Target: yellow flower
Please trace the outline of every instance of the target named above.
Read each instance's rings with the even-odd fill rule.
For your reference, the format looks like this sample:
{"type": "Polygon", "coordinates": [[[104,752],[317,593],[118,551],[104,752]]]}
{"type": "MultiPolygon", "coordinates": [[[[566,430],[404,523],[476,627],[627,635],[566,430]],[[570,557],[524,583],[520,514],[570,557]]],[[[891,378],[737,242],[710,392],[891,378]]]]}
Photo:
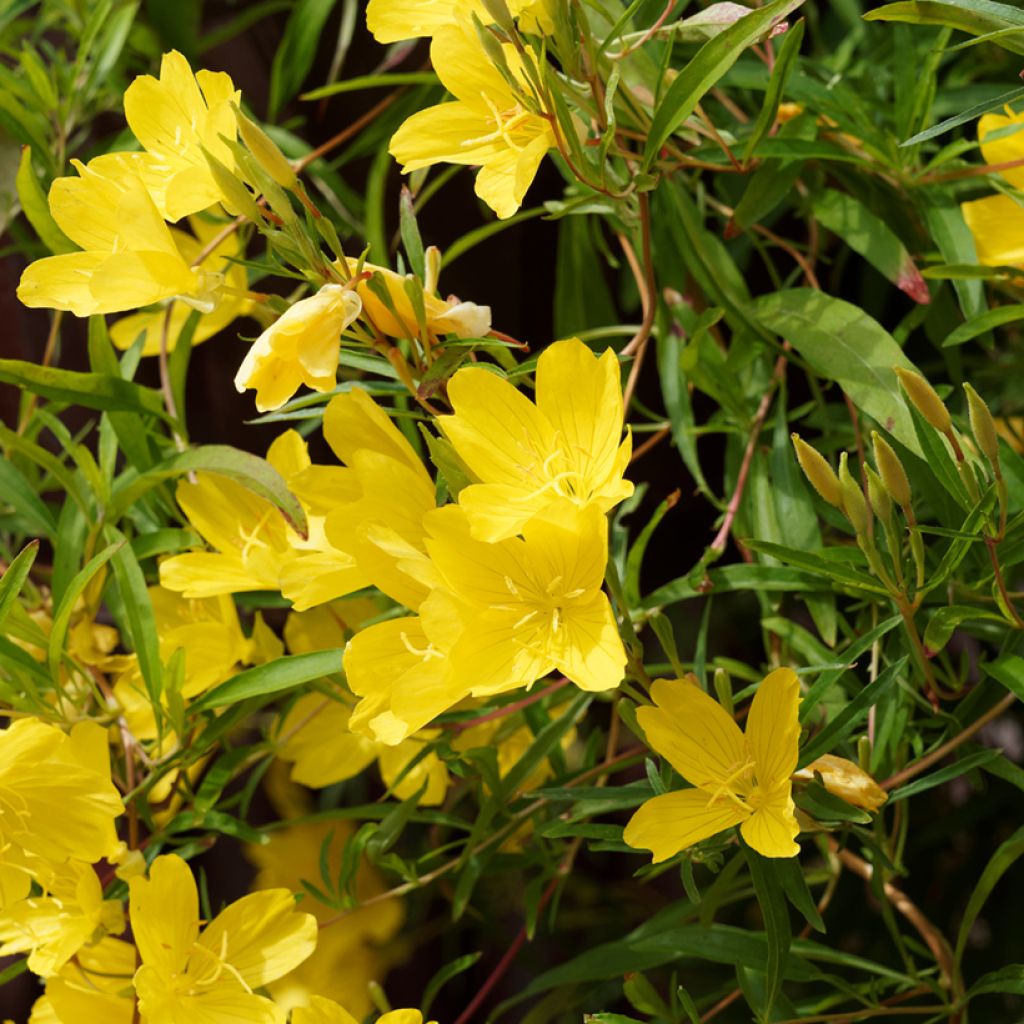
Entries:
{"type": "Polygon", "coordinates": [[[458,499],[470,522],[474,537],[494,542],[518,534],[529,519],[557,502],[569,502],[581,508],[592,504],[604,513],[633,492],[633,485],[622,478],[632,453],[629,436],[622,442],[623,408],[618,360],[610,349],[599,358],[575,337],[549,346],[538,359],[536,378],[536,405],[511,384],[482,368],[470,367],[458,371],[449,383],[448,392],[455,415],[439,417],[439,424],[462,459],[481,482],[467,486],[458,499]]]}
{"type": "MultiPolygon", "coordinates": [[[[387,268],[364,262],[362,270],[371,272],[386,290],[390,301],[390,307],[377,294],[366,279],[358,281],[356,290],[363,303],[362,315],[379,333],[398,338],[418,338],[420,331],[413,303],[406,290],[406,282],[412,280],[411,275],[403,276],[387,268]]],[[[491,330],[491,311],[489,306],[483,306],[470,302],[445,301],[437,297],[429,286],[422,290],[425,325],[429,343],[433,344],[440,335],[453,334],[461,338],[485,337],[491,330]]],[[[349,260],[349,269],[354,270],[357,261],[349,260]]],[[[343,274],[344,268],[335,264],[343,274]]]]}
{"type": "Polygon", "coordinates": [[[19,850],[59,863],[72,858],[91,863],[117,851],[118,843],[113,820],[125,810],[120,797],[110,780],[108,745],[105,730],[93,722],[79,722],[67,736],[59,729],[35,719],[18,719],[0,733],[0,844],[5,862],[9,856],[8,849],[19,850]]]}
{"type": "MultiPolygon", "coordinates": [[[[469,727],[459,732],[451,744],[453,751],[464,752],[486,747],[496,747],[498,772],[502,778],[518,763],[537,738],[528,725],[513,723],[509,730],[509,719],[492,719],[469,727]]],[[[551,776],[553,770],[549,759],[543,758],[533,771],[519,786],[520,791],[528,791],[538,787],[551,776]]],[[[567,752],[576,741],[576,728],[571,728],[561,737],[560,746],[563,752],[567,752]]]]}
{"type": "Polygon", "coordinates": [[[120,934],[125,924],[120,900],[104,900],[99,879],[91,864],[73,861],[55,867],[41,878],[45,895],[27,897],[0,913],[0,956],[28,953],[28,968],[42,978],[54,975],[89,942],[93,941],[99,930],[111,934],[120,934]]]}
{"type": "MultiPolygon", "coordinates": [[[[369,0],[366,11],[367,28],[381,44],[434,35],[442,28],[458,24],[460,18],[470,24],[474,14],[485,26],[493,21],[481,0],[387,0],[369,0]]],[[[549,32],[553,31],[552,8],[554,0],[509,0],[507,6],[512,15],[520,19],[520,28],[530,32],[549,32]]]]}
{"type": "Polygon", "coordinates": [[[799,680],[790,669],[778,669],[767,676],[760,685],[750,708],[745,734],[718,703],[689,680],[657,680],[651,690],[654,707],[641,707],[636,714],[652,748],[664,757],[694,788],[655,796],[640,807],[625,828],[624,839],[629,845],[652,851],[655,863],[739,823],[744,841],[765,857],[792,857],[800,851],[794,839],[799,832],[791,792],[791,776],[797,765],[799,728],[798,718],[799,680]]]}
{"type": "MultiPolygon", "coordinates": [[[[323,516],[308,515],[309,537],[305,540],[292,530],[276,507],[237,482],[215,474],[198,473],[196,483],[180,482],[177,491],[178,502],[194,528],[215,551],[186,553],[166,559],[160,566],[161,585],[193,599],[252,590],[280,590],[299,610],[330,600],[366,586],[366,579],[351,555],[332,546],[324,534],[323,516]]],[[[288,484],[311,468],[306,444],[295,431],[286,431],[271,446],[266,457],[288,484]]],[[[320,467],[341,475],[343,487],[345,471],[337,467],[320,467]]],[[[351,498],[356,493],[352,488],[344,492],[351,498]]]]}
{"type": "MultiPolygon", "coordinates": [[[[206,255],[196,268],[210,280],[223,282],[215,290],[216,305],[199,319],[192,340],[193,347],[216,335],[237,318],[247,315],[253,307],[252,301],[245,297],[248,285],[245,267],[230,260],[242,258],[244,251],[239,234],[233,232],[206,255]]],[[[110,339],[121,349],[128,349],[141,333],[145,335],[142,351],[143,356],[159,355],[167,315],[166,308],[159,309],[132,314],[117,321],[110,328],[110,339]]],[[[222,222],[198,216],[189,219],[194,235],[172,228],[171,234],[184,260],[191,266],[210,242],[220,233],[224,226],[222,222]]],[[[193,309],[190,304],[172,299],[170,317],[167,327],[167,351],[173,349],[193,309]]]]}
{"type": "Polygon", "coordinates": [[[277,754],[281,759],[293,763],[291,777],[293,781],[318,789],[356,776],[374,760],[378,760],[383,780],[399,801],[411,798],[426,782],[426,788],[418,801],[423,806],[438,805],[443,801],[448,785],[448,770],[433,751],[420,758],[406,770],[421,752],[423,743],[434,735],[424,731],[396,746],[387,746],[351,731],[349,725],[352,711],[345,694],[338,692],[331,696],[318,693],[306,694],[295,703],[280,724],[277,754]]]}
{"type": "MultiPolygon", "coordinates": [[[[291,1024],[359,1024],[350,1012],[332,1000],[317,997],[313,997],[307,1006],[295,1008],[292,1013],[291,1024]]],[[[377,1019],[376,1024],[423,1024],[422,1012],[415,1009],[400,1009],[387,1012],[377,1019]]],[[[433,1021],[428,1024],[437,1024],[433,1021]]]]}
{"type": "Polygon", "coordinates": [[[146,151],[142,164],[143,177],[162,215],[172,222],[222,201],[224,197],[215,182],[203,153],[203,147],[229,169],[234,167],[234,157],[221,136],[234,140],[236,136],[236,120],[231,104],[241,100],[228,74],[201,70],[194,76],[186,58],[176,51],[163,54],[159,79],[146,75],[137,77],[124,94],[125,115],[129,126],[146,151]]]}
{"type": "MultiPolygon", "coordinates": [[[[357,498],[339,503],[325,518],[326,536],[334,545],[352,553],[367,579],[395,601],[416,609],[428,593],[431,576],[425,545],[424,516],[435,508],[435,486],[418,455],[381,407],[365,391],[355,389],[332,399],[324,413],[323,434],[336,456],[349,467],[357,498]]],[[[299,479],[296,490],[301,498],[307,493],[299,479]]]]}
{"type": "Polygon", "coordinates": [[[150,879],[134,878],[129,882],[131,924],[142,963],[134,977],[142,1019],[147,1024],[181,1024],[185,1021],[242,1020],[263,1024],[284,1024],[286,1014],[266,998],[252,991],[281,978],[313,953],[317,936],[316,919],[296,910],[292,894],[284,888],[254,892],[227,906],[200,932],[198,893],[190,868],[177,854],[158,857],[150,867],[150,879]]]}
{"type": "Polygon", "coordinates": [[[73,961],[69,963],[56,975],[48,979],[45,994],[35,1003],[31,1020],[33,1024],[54,1021],[65,1024],[133,1024],[135,1006],[132,979],[136,969],[136,949],[129,943],[107,936],[95,944],[83,947],[73,961]]]}
{"type": "Polygon", "coordinates": [[[206,275],[188,266],[138,172],[141,165],[139,154],[113,154],[95,159],[87,165],[72,160],[79,176],[56,178],[49,193],[50,212],[60,227],[83,251],[47,257],[30,264],[23,273],[18,289],[18,299],[27,306],[67,310],[79,317],[130,310],[177,296],[208,305],[206,275]]]}
{"type": "Polygon", "coordinates": [[[295,303],[254,342],[237,372],[234,382],[237,390],[256,389],[256,408],[261,412],[279,408],[304,384],[320,392],[331,391],[336,385],[340,335],[357,317],[361,309],[361,301],[355,292],[337,284],[325,284],[316,294],[295,303]]]}
{"type": "MultiPolygon", "coordinates": [[[[511,217],[519,208],[546,152],[557,143],[551,121],[525,108],[521,100],[486,53],[471,22],[438,28],[431,44],[431,61],[444,87],[457,98],[455,102],[439,104],[413,114],[400,127],[391,140],[390,151],[406,173],[441,162],[480,166],[475,185],[476,194],[501,218],[511,217]]],[[[503,45],[507,66],[525,94],[530,94],[521,61],[512,44],[503,45]]]]}
{"type": "MultiPolygon", "coordinates": [[[[403,904],[397,898],[354,909],[342,920],[320,930],[315,953],[285,977],[269,985],[269,992],[284,1011],[304,1004],[313,996],[327,996],[344,1004],[362,1019],[372,1008],[368,986],[370,981],[382,982],[401,945],[395,939],[404,919],[403,904]]],[[[334,879],[340,872],[345,846],[355,833],[355,826],[348,821],[330,822],[302,822],[271,832],[267,843],[245,847],[247,856],[258,867],[253,889],[281,887],[301,892],[303,878],[321,888],[321,849],[328,838],[328,871],[334,879]]],[[[363,902],[385,891],[386,887],[377,871],[362,858],[355,876],[356,897],[363,902]]],[[[337,917],[338,910],[307,894],[301,906],[323,923],[337,917]]]]}
{"type": "MultiPolygon", "coordinates": [[[[961,210],[968,227],[974,237],[979,263],[986,265],[1024,265],[1024,209],[1018,201],[1006,195],[999,194],[961,204],[961,210]]],[[[982,154],[987,164],[1000,164],[1024,158],[1024,112],[1016,113],[1006,106],[1006,114],[987,114],[978,121],[978,134],[982,154]],[[990,139],[993,134],[999,134],[1000,138],[990,139]]],[[[999,172],[1012,186],[1019,189],[1024,187],[1024,166],[999,172]]]]}
{"type": "Polygon", "coordinates": [[[876,810],[886,802],[888,795],[874,780],[870,775],[850,760],[832,755],[826,753],[794,774],[794,778],[808,781],[813,780],[816,774],[821,776],[822,783],[829,792],[851,804],[872,812],[876,810]]]}

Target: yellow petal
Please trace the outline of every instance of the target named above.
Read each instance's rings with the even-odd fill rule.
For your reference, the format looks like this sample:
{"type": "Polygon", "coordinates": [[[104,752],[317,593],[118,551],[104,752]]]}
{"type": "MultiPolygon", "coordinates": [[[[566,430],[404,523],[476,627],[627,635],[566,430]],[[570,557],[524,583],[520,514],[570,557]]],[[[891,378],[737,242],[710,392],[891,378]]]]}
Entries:
{"type": "Polygon", "coordinates": [[[149,879],[138,877],[129,880],[131,926],[139,953],[144,964],[160,976],[167,977],[182,971],[199,932],[198,894],[191,870],[181,857],[172,854],[158,856],[150,866],[149,879]]]}
{"type": "Polygon", "coordinates": [[[350,465],[358,453],[369,452],[389,457],[408,467],[415,474],[426,476],[422,462],[405,437],[382,408],[363,389],[354,389],[331,399],[324,414],[323,431],[325,439],[341,462],[350,465]]]}
{"type": "Polygon", "coordinates": [[[76,252],[47,257],[31,263],[23,272],[17,291],[18,301],[31,308],[44,308],[66,310],[80,317],[86,317],[98,312],[99,302],[89,286],[92,279],[109,257],[106,252],[76,252]]]}
{"type": "Polygon", "coordinates": [[[249,987],[258,988],[285,975],[310,955],[316,946],[317,930],[316,919],[311,915],[297,910],[294,897],[288,889],[279,888],[254,892],[232,903],[217,915],[200,936],[198,942],[236,969],[249,987]]]}
{"type": "Polygon", "coordinates": [[[724,784],[747,757],[741,730],[720,704],[689,680],[656,680],[650,693],[656,706],[639,708],[636,716],[652,748],[667,759],[677,771],[694,786],[716,788],[724,784]]]}
{"type": "Polygon", "coordinates": [[[745,841],[756,851],[766,857],[777,858],[797,856],[800,846],[794,841],[800,830],[795,814],[795,809],[791,794],[791,784],[787,781],[776,790],[762,797],[762,802],[741,826],[741,832],[745,841]]]}
{"type": "Polygon", "coordinates": [[[1003,195],[994,195],[960,205],[966,223],[974,238],[979,263],[986,265],[1024,265],[1024,208],[1013,198],[1003,195]]]}
{"type": "Polygon", "coordinates": [[[293,1008],[291,1016],[291,1024],[358,1024],[355,1018],[338,1004],[332,1000],[317,996],[312,996],[308,1006],[293,1008]]]}
{"type": "Polygon", "coordinates": [[[593,601],[585,605],[573,606],[564,616],[560,637],[554,652],[557,668],[582,689],[590,691],[604,691],[618,686],[622,680],[627,658],[609,601],[600,593],[593,601]]]}
{"type": "MultiPolygon", "coordinates": [[[[430,49],[431,62],[442,83],[450,93],[487,116],[495,109],[505,110],[516,105],[516,100],[509,85],[491,59],[487,56],[470,18],[461,19],[457,22],[440,28],[433,37],[430,49]]],[[[503,49],[509,69],[514,76],[522,76],[521,61],[512,44],[504,44],[503,49]]]]}
{"type": "Polygon", "coordinates": [[[539,166],[547,152],[555,143],[548,124],[536,117],[531,124],[517,132],[517,148],[506,145],[483,163],[475,183],[475,191],[478,197],[490,207],[500,219],[506,219],[514,215],[520,208],[526,193],[535,178],[539,166]]]}
{"type": "Polygon", "coordinates": [[[789,778],[795,770],[798,758],[800,729],[798,715],[800,696],[799,680],[793,671],[786,667],[770,673],[760,684],[751,705],[746,727],[746,738],[755,763],[755,770],[758,786],[771,791],[789,778]]]}
{"type": "Polygon", "coordinates": [[[440,104],[418,111],[407,118],[391,138],[389,152],[401,166],[404,174],[441,162],[473,166],[486,163],[502,152],[503,147],[490,138],[494,130],[494,124],[489,115],[466,103],[455,101],[440,104]]]}
{"type": "MultiPolygon", "coordinates": [[[[67,965],[57,976],[48,980],[46,988],[46,998],[52,1005],[54,1020],[60,1024],[76,1024],[96,1021],[105,1024],[132,1024],[134,1013],[134,999],[124,996],[125,989],[130,991],[131,980],[136,968],[136,950],[132,944],[108,936],[96,943],[82,948],[72,964],[67,965]]],[[[34,1010],[32,1021],[37,1022],[34,1010]]]]}
{"type": "Polygon", "coordinates": [[[369,0],[366,10],[366,21],[368,29],[378,42],[385,44],[426,36],[431,36],[441,27],[454,23],[456,0],[369,0]]]}
{"type": "Polygon", "coordinates": [[[811,780],[819,773],[826,790],[853,805],[873,812],[886,802],[888,795],[866,771],[847,759],[827,754],[820,757],[796,773],[795,778],[811,780]]]}
{"type": "Polygon", "coordinates": [[[729,799],[712,803],[710,795],[696,788],[654,796],[640,807],[625,828],[623,838],[628,845],[653,852],[653,862],[660,862],[697,843],[743,821],[750,812],[729,799]]]}
{"type": "Polygon", "coordinates": [[[281,743],[277,751],[278,756],[293,763],[291,779],[312,788],[320,788],[355,776],[374,760],[377,749],[376,744],[364,736],[352,733],[348,728],[352,710],[341,702],[319,693],[312,693],[303,696],[295,703],[279,727],[281,743]]]}
{"type": "Polygon", "coordinates": [[[446,765],[435,753],[431,752],[420,758],[424,744],[414,738],[395,746],[383,746],[379,752],[380,769],[383,782],[390,788],[397,799],[404,800],[411,798],[426,782],[426,787],[419,799],[419,806],[437,806],[443,802],[448,787],[449,775],[446,765]],[[416,763],[409,767],[418,756],[416,763]]]}
{"type": "MultiPolygon", "coordinates": [[[[979,119],[977,131],[982,155],[986,163],[991,164],[1005,163],[1024,158],[1024,114],[1014,112],[1007,107],[1007,114],[989,113],[979,119]],[[999,139],[990,139],[991,134],[1002,133],[999,139]]],[[[1024,187],[1024,168],[1013,168],[999,172],[1002,176],[1017,188],[1024,187]]]]}

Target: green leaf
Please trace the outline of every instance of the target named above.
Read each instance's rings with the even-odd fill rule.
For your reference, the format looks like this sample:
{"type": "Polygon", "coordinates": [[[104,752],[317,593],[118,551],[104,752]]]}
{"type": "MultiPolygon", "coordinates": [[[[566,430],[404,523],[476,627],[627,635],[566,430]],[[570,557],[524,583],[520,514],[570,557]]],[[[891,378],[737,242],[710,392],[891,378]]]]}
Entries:
{"type": "Polygon", "coordinates": [[[799,858],[792,858],[778,858],[772,862],[777,879],[790,903],[800,912],[808,923],[818,932],[824,933],[826,929],[809,888],[799,858]]]}
{"type": "Polygon", "coordinates": [[[964,1001],[970,1000],[976,996],[986,994],[1001,994],[1024,995],[1024,964],[1011,964],[987,973],[977,980],[967,992],[964,1001]]]}
{"type": "MultiPolygon", "coordinates": [[[[850,567],[843,562],[822,557],[814,553],[800,550],[764,541],[748,539],[743,542],[752,550],[774,557],[787,564],[818,574],[843,585],[880,594],[885,592],[883,587],[871,576],[850,567]]],[[[835,548],[825,550],[835,551],[835,548]]]]}
{"type": "Polygon", "coordinates": [[[799,808],[821,823],[836,823],[849,822],[865,824],[871,822],[871,814],[848,803],[830,792],[816,782],[794,789],[794,801],[799,808]]]}
{"type": "Polygon", "coordinates": [[[39,238],[51,253],[60,254],[78,251],[78,247],[74,245],[57,225],[50,212],[48,203],[32,166],[31,147],[25,146],[22,150],[21,158],[16,177],[16,186],[22,209],[39,238]]]}
{"type": "Polygon", "coordinates": [[[997,749],[985,748],[959,758],[952,764],[913,781],[889,794],[888,804],[903,800],[956,779],[974,769],[983,767],[999,758],[1002,753],[997,749]]]}
{"type": "Polygon", "coordinates": [[[708,593],[742,592],[752,590],[767,592],[805,592],[825,589],[823,582],[814,575],[785,567],[737,564],[708,570],[704,581],[696,583],[685,577],[670,582],[646,597],[642,603],[643,609],[656,609],[672,605],[685,600],[706,597],[708,593]]]}
{"type": "Polygon", "coordinates": [[[954,961],[956,965],[960,963],[970,931],[982,908],[1000,879],[1024,853],[1024,827],[1020,827],[999,846],[985,867],[969,898],[960,923],[954,954],[954,961]]]}
{"type": "Polygon", "coordinates": [[[0,579],[0,626],[1,626],[18,597],[39,550],[39,540],[34,540],[29,542],[10,564],[0,579]]]}
{"type": "Polygon", "coordinates": [[[839,384],[858,409],[870,416],[917,455],[920,451],[913,425],[893,368],[898,367],[918,372],[888,332],[876,321],[857,306],[812,289],[794,289],[775,292],[758,300],[755,305],[756,315],[764,326],[789,342],[816,373],[839,384]]]}
{"type": "Polygon", "coordinates": [[[770,1020],[773,1006],[780,993],[792,939],[791,924],[782,886],[776,874],[773,860],[763,857],[744,843],[743,846],[755,892],[765,925],[767,944],[767,957],[763,969],[766,975],[764,1004],[760,1009],[760,1019],[770,1020]]]}
{"type": "Polygon", "coordinates": [[[961,345],[989,331],[1007,324],[1024,320],[1024,305],[1017,304],[997,307],[977,315],[952,330],[942,343],[943,348],[961,345]]]}
{"type": "Polygon", "coordinates": [[[918,268],[900,240],[886,224],[853,196],[829,188],[814,199],[812,206],[815,219],[837,235],[851,248],[862,256],[884,276],[918,303],[927,304],[930,300],[928,287],[918,268]]]}
{"type": "Polygon", "coordinates": [[[982,665],[984,672],[999,682],[1008,690],[1016,695],[1020,700],[1024,702],[1024,658],[1013,654],[1004,654],[993,662],[982,665]]]}
{"type": "Polygon", "coordinates": [[[703,45],[696,55],[677,75],[656,108],[643,154],[642,171],[648,171],[665,143],[673,133],[692,113],[705,94],[716,84],[735,63],[743,52],[757,41],[783,19],[802,4],[803,0],[772,0],[764,6],[742,17],[729,27],[703,45]]]}
{"type": "Polygon", "coordinates": [[[106,411],[131,411],[169,420],[158,391],[109,375],[65,370],[11,359],[0,359],[0,383],[9,384],[53,401],[106,411]]]}
{"type": "Polygon", "coordinates": [[[242,672],[211,690],[191,705],[190,712],[203,711],[235,704],[250,698],[272,695],[341,671],[342,663],[342,649],[331,649],[304,654],[286,656],[242,672]]]}
{"type": "Polygon", "coordinates": [[[805,21],[801,18],[787,32],[775,60],[764,101],[744,150],[743,162],[749,161],[755,148],[764,138],[775,122],[780,101],[784,92],[786,83],[798,57],[805,30],[805,21]]]}
{"type": "Polygon", "coordinates": [[[963,623],[969,621],[983,621],[994,622],[1006,626],[1006,619],[997,613],[970,606],[952,605],[941,608],[935,612],[929,621],[924,634],[923,641],[926,649],[931,654],[941,651],[949,640],[954,630],[963,623]]]}
{"type": "Polygon", "coordinates": [[[317,88],[303,94],[300,99],[307,101],[321,100],[342,93],[374,88],[392,88],[409,85],[440,85],[437,75],[430,71],[421,72],[395,72],[357,76],[317,88]]]}
{"type": "MultiPolygon", "coordinates": [[[[950,265],[950,276],[964,317],[970,319],[982,313],[987,307],[982,279],[970,276],[969,272],[981,270],[991,274],[993,268],[979,268],[976,247],[973,236],[964,219],[960,205],[947,195],[941,193],[934,197],[930,196],[924,212],[927,227],[945,262],[950,265]]],[[[927,268],[923,273],[927,277],[934,276],[927,268]]]]}
{"type": "Polygon", "coordinates": [[[0,504],[9,505],[23,518],[27,527],[33,532],[51,538],[56,530],[56,522],[52,513],[46,504],[38,495],[33,487],[13,462],[5,458],[0,459],[0,504]]]}
{"type": "Polygon", "coordinates": [[[434,1000],[441,989],[448,981],[469,969],[479,960],[482,954],[480,951],[461,956],[450,962],[436,972],[424,988],[419,1006],[424,1017],[428,1017],[430,1008],[434,1000]]]}
{"type": "Polygon", "coordinates": [[[268,107],[269,120],[276,120],[283,105],[296,95],[312,68],[325,24],[338,0],[299,0],[288,20],[282,40],[275,53],[271,68],[268,107]]]}
{"type": "Polygon", "coordinates": [[[289,491],[281,474],[264,459],[227,445],[208,445],[186,450],[165,460],[116,489],[111,502],[109,517],[114,521],[126,513],[143,495],[163,481],[182,476],[189,472],[206,472],[219,474],[240,483],[255,494],[276,506],[295,531],[305,538],[309,527],[300,501],[289,491]]]}
{"type": "MultiPolygon", "coordinates": [[[[897,21],[928,25],[942,25],[974,35],[982,34],[1024,27],[1024,13],[1019,8],[990,0],[903,0],[898,2],[887,4],[864,14],[865,20],[897,21]]],[[[1024,42],[1011,38],[1004,46],[1017,53],[1024,53],[1024,42]]]]}
{"type": "Polygon", "coordinates": [[[847,737],[867,714],[870,707],[875,704],[903,672],[907,663],[907,656],[903,656],[891,665],[872,682],[862,688],[850,702],[821,730],[805,744],[801,751],[798,767],[803,767],[822,755],[829,752],[832,747],[847,737]]]}

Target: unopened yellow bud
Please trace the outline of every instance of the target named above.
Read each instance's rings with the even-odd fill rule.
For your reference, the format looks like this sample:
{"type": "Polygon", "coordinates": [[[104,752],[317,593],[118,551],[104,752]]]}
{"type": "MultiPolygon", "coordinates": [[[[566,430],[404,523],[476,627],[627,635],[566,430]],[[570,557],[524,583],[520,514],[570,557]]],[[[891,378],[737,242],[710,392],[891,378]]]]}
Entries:
{"type": "Polygon", "coordinates": [[[843,452],[840,458],[840,465],[838,477],[841,489],[842,509],[858,536],[866,536],[869,532],[871,519],[868,505],[861,488],[855,480],[849,470],[847,453],[843,452]]]}
{"type": "Polygon", "coordinates": [[[997,431],[995,421],[987,405],[969,383],[964,383],[963,387],[967,396],[970,422],[973,435],[979,448],[994,466],[998,466],[999,456],[997,431]]]}
{"type": "Polygon", "coordinates": [[[925,378],[918,373],[897,367],[894,370],[907,395],[924,418],[937,430],[945,434],[951,431],[952,423],[950,415],[940,397],[925,378]]]}
{"type": "Polygon", "coordinates": [[[872,435],[873,448],[879,476],[890,497],[905,509],[910,507],[912,499],[910,484],[904,468],[899,458],[889,443],[873,430],[872,435]]]}
{"type": "Polygon", "coordinates": [[[880,477],[871,466],[866,466],[865,471],[867,479],[869,499],[871,508],[877,518],[884,522],[888,522],[892,514],[892,500],[880,477]]]}
{"type": "Polygon", "coordinates": [[[246,116],[238,107],[234,106],[239,132],[246,146],[263,169],[278,185],[287,190],[296,190],[298,183],[296,171],[277,145],[262,128],[246,116]]]}
{"type": "Polygon", "coordinates": [[[431,295],[436,294],[442,261],[442,252],[435,244],[427,247],[424,254],[425,272],[425,278],[423,283],[424,291],[431,295]]]}
{"type": "Polygon", "coordinates": [[[842,492],[839,480],[826,459],[818,452],[800,438],[799,434],[793,433],[791,437],[797,459],[806,477],[822,498],[831,505],[842,509],[842,492]]]}
{"type": "Polygon", "coordinates": [[[887,799],[887,795],[869,774],[853,762],[843,758],[827,754],[820,757],[796,773],[795,778],[811,780],[818,773],[827,791],[853,805],[872,812],[878,809],[887,799]]]}

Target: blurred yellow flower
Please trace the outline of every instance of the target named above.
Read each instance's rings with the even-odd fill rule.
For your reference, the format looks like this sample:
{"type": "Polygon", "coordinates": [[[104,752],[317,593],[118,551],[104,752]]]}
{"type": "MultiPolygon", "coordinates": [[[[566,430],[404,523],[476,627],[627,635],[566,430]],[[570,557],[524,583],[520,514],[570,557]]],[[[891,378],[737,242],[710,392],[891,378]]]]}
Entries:
{"type": "Polygon", "coordinates": [[[747,844],[765,857],[793,857],[800,851],[795,839],[799,831],[791,791],[791,776],[797,765],[799,733],[799,680],[790,669],[778,669],[767,676],[760,684],[751,705],[745,734],[722,706],[690,680],[657,680],[651,690],[654,707],[641,707],[636,715],[651,747],[665,758],[694,788],[655,796],[640,807],[625,828],[624,839],[629,845],[652,851],[654,863],[661,861],[738,823],[747,844]]]}
{"type": "MultiPolygon", "coordinates": [[[[389,43],[433,35],[444,27],[458,24],[461,20],[471,25],[474,14],[485,26],[493,21],[484,4],[477,0],[369,0],[366,11],[367,27],[379,43],[389,43]]],[[[511,15],[520,19],[520,27],[527,32],[549,32],[553,30],[553,7],[556,0],[508,0],[507,6],[511,15]]]]}
{"type": "MultiPolygon", "coordinates": [[[[470,21],[437,28],[431,46],[431,62],[442,83],[457,99],[415,112],[399,128],[391,140],[390,151],[406,173],[438,163],[453,163],[480,167],[475,186],[476,194],[502,219],[512,216],[519,208],[546,152],[557,144],[551,121],[527,108],[486,53],[470,21]]],[[[526,96],[530,93],[520,57],[512,44],[502,44],[507,66],[526,96]]]]}
{"type": "Polygon", "coordinates": [[[49,207],[56,223],[82,251],[46,257],[27,266],[16,292],[25,306],[67,310],[80,317],[135,309],[176,296],[193,300],[201,307],[212,308],[205,274],[188,266],[140,176],[140,154],[112,154],[84,164],[73,159],[78,176],[58,177],[50,188],[49,207]]]}
{"type": "MultiPolygon", "coordinates": [[[[214,292],[216,303],[213,309],[200,317],[192,338],[192,346],[197,345],[217,334],[237,318],[248,315],[254,305],[246,295],[248,285],[245,267],[230,261],[244,256],[244,248],[238,233],[233,231],[208,253],[196,267],[208,280],[221,282],[214,292]]],[[[121,318],[110,327],[110,338],[118,348],[127,349],[134,343],[140,334],[144,334],[142,356],[152,356],[160,353],[162,335],[167,323],[167,351],[173,349],[193,309],[189,304],[171,298],[169,321],[166,308],[144,311],[121,318]]],[[[194,235],[172,228],[171,234],[184,260],[192,266],[208,244],[222,231],[223,223],[196,215],[188,220],[194,235]]]]}
{"type": "Polygon", "coordinates": [[[201,70],[194,75],[185,57],[175,50],[162,56],[159,80],[147,74],[137,77],[124,93],[124,108],[128,125],[145,150],[140,172],[163,217],[173,222],[223,201],[224,197],[215,182],[203,153],[204,148],[229,169],[234,167],[233,154],[221,136],[234,140],[236,136],[236,120],[231,104],[240,102],[241,96],[226,73],[201,70]]]}
{"type": "Polygon", "coordinates": [[[439,425],[467,466],[481,482],[465,487],[458,497],[475,538],[495,542],[519,534],[527,521],[558,502],[568,502],[580,508],[593,505],[604,513],[633,492],[633,484],[623,478],[632,450],[629,436],[623,441],[623,406],[618,359],[609,348],[599,359],[577,338],[552,343],[539,357],[536,375],[536,405],[507,381],[482,368],[470,367],[459,370],[447,385],[455,415],[438,417],[439,425]]]}
{"type": "Polygon", "coordinates": [[[343,330],[356,319],[361,309],[361,302],[357,293],[337,284],[325,284],[316,294],[295,303],[252,344],[233,381],[238,392],[256,389],[255,405],[260,412],[280,408],[303,384],[322,393],[336,387],[340,337],[343,330]]]}
{"type": "Polygon", "coordinates": [[[316,947],[317,929],[315,917],[297,910],[291,891],[281,888],[256,891],[230,904],[200,931],[198,893],[192,873],[185,861],[173,854],[158,856],[150,867],[150,879],[135,877],[129,881],[131,925],[142,963],[134,980],[144,1024],[181,1024],[185,1021],[243,1020],[260,1024],[285,1024],[285,1013],[268,999],[253,991],[281,978],[308,957],[316,947]]]}

